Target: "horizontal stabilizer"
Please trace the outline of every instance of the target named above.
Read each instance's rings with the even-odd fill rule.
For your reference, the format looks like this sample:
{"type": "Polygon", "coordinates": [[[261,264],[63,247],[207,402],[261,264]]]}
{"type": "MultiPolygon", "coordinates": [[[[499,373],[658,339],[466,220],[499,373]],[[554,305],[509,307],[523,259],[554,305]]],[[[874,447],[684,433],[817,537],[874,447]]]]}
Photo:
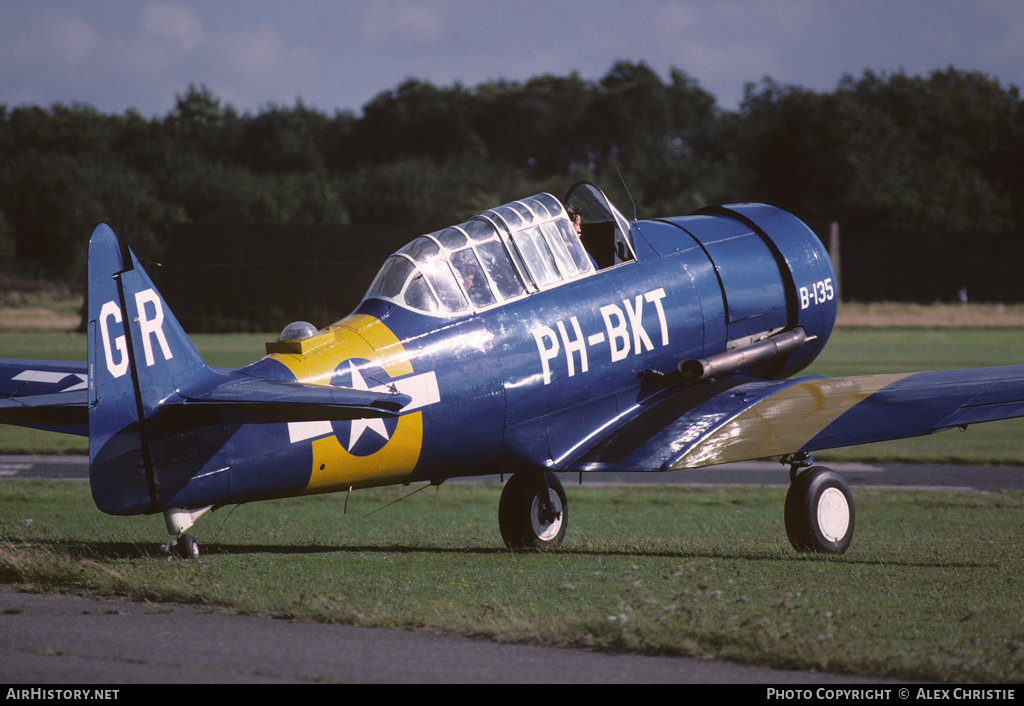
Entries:
{"type": "Polygon", "coordinates": [[[0,397],[0,424],[5,424],[41,428],[84,436],[88,436],[88,394],[86,389],[74,392],[46,394],[27,397],[0,397]]]}
{"type": "Polygon", "coordinates": [[[58,361],[15,359],[0,360],[0,424],[7,424],[45,429],[84,436],[88,434],[88,419],[87,364],[83,361],[58,361]]]}
{"type": "Polygon", "coordinates": [[[171,423],[199,424],[268,423],[390,417],[396,416],[412,399],[403,394],[258,379],[245,376],[233,378],[203,391],[180,391],[181,401],[162,405],[159,412],[161,418],[171,423]]]}

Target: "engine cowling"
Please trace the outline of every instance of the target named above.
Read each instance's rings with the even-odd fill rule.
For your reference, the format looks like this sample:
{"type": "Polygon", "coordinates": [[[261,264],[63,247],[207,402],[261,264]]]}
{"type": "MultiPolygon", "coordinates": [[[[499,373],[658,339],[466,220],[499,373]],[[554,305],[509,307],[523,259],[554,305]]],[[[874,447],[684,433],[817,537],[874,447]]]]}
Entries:
{"type": "Polygon", "coordinates": [[[697,362],[705,368],[705,375],[726,373],[730,367],[756,377],[787,377],[807,367],[821,351],[832,332],[837,313],[838,295],[836,275],[827,251],[813,231],[791,213],[765,204],[746,203],[706,208],[684,217],[634,222],[634,227],[661,257],[678,254],[697,286],[705,316],[705,339],[703,361],[683,361],[680,369],[691,377],[697,377],[697,362]]]}

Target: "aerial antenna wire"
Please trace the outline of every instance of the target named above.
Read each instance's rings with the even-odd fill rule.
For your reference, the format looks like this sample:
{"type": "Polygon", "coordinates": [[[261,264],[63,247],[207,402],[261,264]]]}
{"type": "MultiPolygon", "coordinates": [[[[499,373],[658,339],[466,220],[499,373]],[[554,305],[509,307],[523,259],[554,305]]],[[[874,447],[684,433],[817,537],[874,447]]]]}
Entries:
{"type": "Polygon", "coordinates": [[[637,221],[637,210],[635,202],[618,166],[616,161],[612,159],[612,163],[627,194],[633,207],[633,220],[637,221]]]}
{"type": "Polygon", "coordinates": [[[314,271],[323,309],[324,317],[324,326],[328,325],[331,321],[326,302],[322,280],[319,274],[319,265],[317,261],[316,254],[313,248],[313,242],[311,233],[308,233],[308,242],[313,263],[314,271]]]}
{"type": "Polygon", "coordinates": [[[434,485],[433,483],[429,483],[405,495],[400,497],[385,505],[370,512],[363,516],[365,518],[410,497],[421,491],[434,485]]]}
{"type": "MultiPolygon", "coordinates": [[[[210,543],[212,544],[216,542],[223,531],[234,512],[242,504],[234,504],[230,509],[227,515],[223,519],[218,526],[215,527],[210,538],[210,543]]],[[[168,547],[168,552],[173,543],[162,546],[168,547]]]]}

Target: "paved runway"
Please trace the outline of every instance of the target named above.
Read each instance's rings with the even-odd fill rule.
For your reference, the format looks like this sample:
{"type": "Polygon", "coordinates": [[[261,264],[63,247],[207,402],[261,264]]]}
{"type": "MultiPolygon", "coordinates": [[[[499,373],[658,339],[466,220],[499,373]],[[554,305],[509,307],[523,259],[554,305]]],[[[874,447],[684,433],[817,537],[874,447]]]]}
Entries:
{"type": "Polygon", "coordinates": [[[579,650],[496,643],[433,634],[281,620],[239,615],[188,606],[147,604],[118,600],[95,600],[87,597],[20,594],[0,585],[0,682],[7,685],[78,684],[128,685],[150,683],[177,684],[222,683],[510,683],[523,684],[590,683],[601,684],[694,683],[789,685],[866,683],[870,680],[808,672],[796,672],[682,658],[603,654],[579,650]]]}
{"type": "MultiPolygon", "coordinates": [[[[586,651],[503,644],[430,634],[287,621],[239,615],[188,606],[143,604],[120,600],[97,600],[84,596],[46,596],[15,593],[10,587],[0,586],[0,682],[12,685],[66,684],[225,683],[674,683],[759,684],[773,685],[863,683],[867,680],[809,672],[794,672],[680,658],[598,654],[586,651]]],[[[1024,468],[998,467],[837,464],[833,466],[853,486],[949,487],[987,491],[1024,488],[1024,468]]],[[[613,482],[788,485],[788,469],[776,463],[750,463],[664,474],[585,474],[584,483],[613,482]]],[[[87,480],[88,459],[76,457],[0,456],[0,479],[42,477],[87,480]]],[[[575,475],[562,481],[576,483],[575,475]]]]}

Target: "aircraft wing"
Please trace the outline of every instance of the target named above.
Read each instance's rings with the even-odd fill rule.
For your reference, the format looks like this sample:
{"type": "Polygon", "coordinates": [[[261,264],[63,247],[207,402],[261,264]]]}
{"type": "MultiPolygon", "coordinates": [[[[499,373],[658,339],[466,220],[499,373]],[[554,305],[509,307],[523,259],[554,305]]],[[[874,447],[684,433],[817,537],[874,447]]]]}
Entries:
{"type": "Polygon", "coordinates": [[[0,423],[4,423],[41,428],[84,436],[88,436],[88,416],[87,363],[83,361],[61,361],[18,359],[0,360],[0,423]]]}
{"type": "Polygon", "coordinates": [[[618,425],[569,464],[572,470],[672,470],[911,437],[972,424],[1024,416],[1024,365],[991,368],[832,378],[810,377],[778,381],[728,379],[680,390],[637,405],[618,425]]]}

